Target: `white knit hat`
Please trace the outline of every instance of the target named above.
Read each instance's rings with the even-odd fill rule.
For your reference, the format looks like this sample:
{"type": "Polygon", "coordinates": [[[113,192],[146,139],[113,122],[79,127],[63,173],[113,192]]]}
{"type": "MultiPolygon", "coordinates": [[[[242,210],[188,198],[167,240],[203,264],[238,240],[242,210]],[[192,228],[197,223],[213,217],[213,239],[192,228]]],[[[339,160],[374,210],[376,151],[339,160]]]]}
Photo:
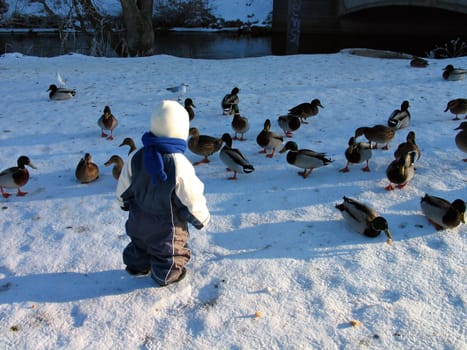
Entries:
{"type": "Polygon", "coordinates": [[[172,100],[163,100],[155,109],[151,115],[150,126],[150,131],[156,136],[182,139],[187,140],[189,133],[189,115],[185,108],[177,102],[172,100]]]}

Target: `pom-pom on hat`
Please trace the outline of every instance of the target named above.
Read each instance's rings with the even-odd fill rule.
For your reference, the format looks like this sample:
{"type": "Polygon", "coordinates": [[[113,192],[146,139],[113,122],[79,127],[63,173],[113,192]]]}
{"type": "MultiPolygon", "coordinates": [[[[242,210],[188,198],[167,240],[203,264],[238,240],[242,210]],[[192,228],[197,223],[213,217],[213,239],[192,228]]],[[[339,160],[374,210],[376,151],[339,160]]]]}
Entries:
{"type": "Polygon", "coordinates": [[[189,133],[189,117],[188,113],[183,106],[176,101],[170,100],[163,100],[155,109],[151,115],[150,126],[150,130],[155,136],[182,139],[187,140],[189,133]]]}

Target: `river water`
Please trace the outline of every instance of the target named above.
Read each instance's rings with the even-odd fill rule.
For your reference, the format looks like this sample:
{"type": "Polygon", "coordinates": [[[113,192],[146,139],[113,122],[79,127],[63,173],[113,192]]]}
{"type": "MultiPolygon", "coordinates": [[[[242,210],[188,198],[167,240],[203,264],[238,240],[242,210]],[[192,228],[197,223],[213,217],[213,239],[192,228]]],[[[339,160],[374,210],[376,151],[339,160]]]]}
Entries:
{"type": "MultiPolygon", "coordinates": [[[[271,55],[271,36],[258,36],[240,35],[236,32],[171,31],[160,34],[156,33],[154,49],[155,54],[166,54],[181,57],[216,59],[251,57],[271,55]]],[[[2,31],[0,35],[0,47],[1,53],[19,52],[26,55],[44,57],[52,57],[67,54],[71,52],[89,55],[93,55],[95,50],[89,47],[83,34],[68,33],[66,38],[61,39],[57,33],[49,32],[14,32],[2,31]]],[[[99,47],[104,52],[104,56],[112,57],[116,55],[111,48],[99,47]]]]}

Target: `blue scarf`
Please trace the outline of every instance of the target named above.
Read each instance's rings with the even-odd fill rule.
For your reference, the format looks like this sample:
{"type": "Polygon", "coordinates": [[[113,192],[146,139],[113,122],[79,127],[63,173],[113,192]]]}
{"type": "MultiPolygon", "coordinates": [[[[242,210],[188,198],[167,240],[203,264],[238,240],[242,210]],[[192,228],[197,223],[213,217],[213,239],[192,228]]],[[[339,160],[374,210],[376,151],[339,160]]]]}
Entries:
{"type": "Polygon", "coordinates": [[[150,132],[145,132],[142,137],[142,142],[144,146],[144,153],[143,157],[146,170],[151,176],[153,184],[156,185],[159,180],[163,182],[167,180],[167,175],[164,169],[163,154],[172,153],[184,153],[186,149],[187,145],[186,141],[178,138],[158,137],[150,132]]]}

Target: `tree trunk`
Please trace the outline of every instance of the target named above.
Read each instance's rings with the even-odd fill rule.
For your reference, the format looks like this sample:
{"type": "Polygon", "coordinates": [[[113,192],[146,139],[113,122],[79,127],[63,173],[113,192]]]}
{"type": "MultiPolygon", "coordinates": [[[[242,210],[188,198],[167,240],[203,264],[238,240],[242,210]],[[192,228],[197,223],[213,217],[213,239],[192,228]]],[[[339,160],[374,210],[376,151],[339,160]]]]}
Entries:
{"type": "Polygon", "coordinates": [[[153,0],[120,0],[127,33],[127,45],[130,56],[147,56],[153,54],[154,46],[154,33],[152,24],[153,6],[153,0]]]}

